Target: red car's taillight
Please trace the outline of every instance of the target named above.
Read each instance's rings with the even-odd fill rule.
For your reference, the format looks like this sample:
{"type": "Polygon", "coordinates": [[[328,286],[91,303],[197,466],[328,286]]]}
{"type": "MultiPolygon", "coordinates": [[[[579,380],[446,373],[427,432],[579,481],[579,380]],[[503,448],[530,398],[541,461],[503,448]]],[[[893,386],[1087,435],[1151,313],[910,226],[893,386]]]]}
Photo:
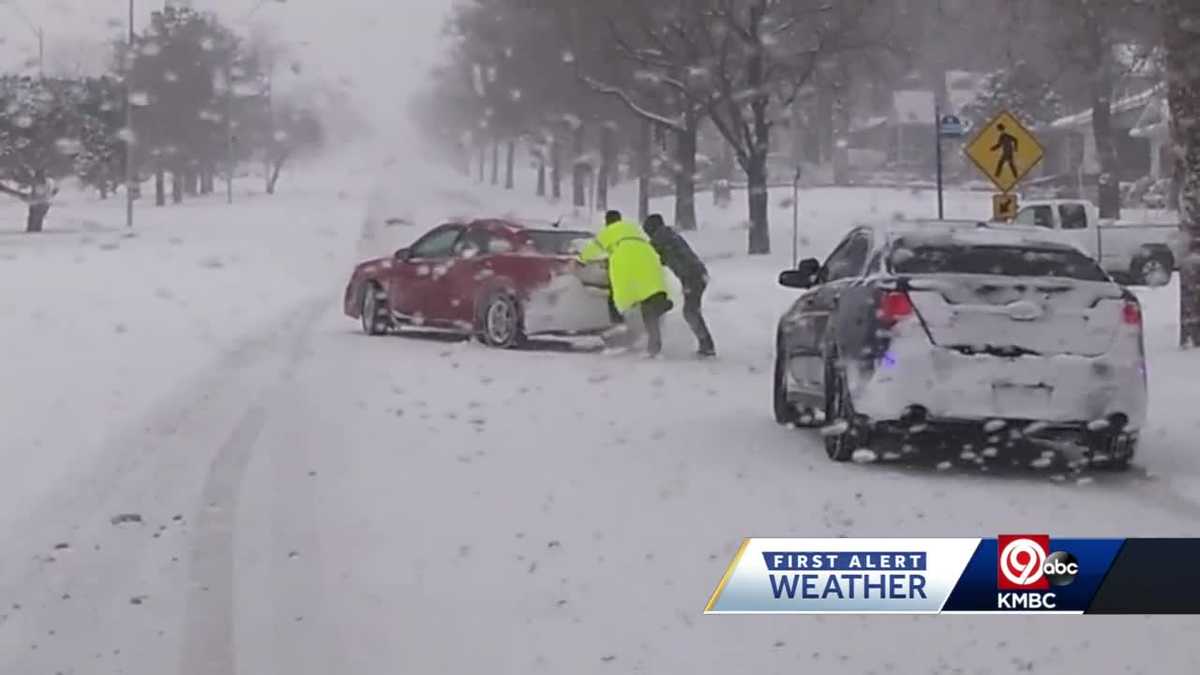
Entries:
{"type": "Polygon", "coordinates": [[[1141,327],[1143,318],[1140,306],[1135,300],[1126,300],[1122,308],[1122,321],[1127,325],[1141,327]]]}
{"type": "Polygon", "coordinates": [[[913,315],[915,310],[908,294],[903,291],[888,291],[881,296],[877,310],[877,318],[883,326],[890,327],[913,315]]]}

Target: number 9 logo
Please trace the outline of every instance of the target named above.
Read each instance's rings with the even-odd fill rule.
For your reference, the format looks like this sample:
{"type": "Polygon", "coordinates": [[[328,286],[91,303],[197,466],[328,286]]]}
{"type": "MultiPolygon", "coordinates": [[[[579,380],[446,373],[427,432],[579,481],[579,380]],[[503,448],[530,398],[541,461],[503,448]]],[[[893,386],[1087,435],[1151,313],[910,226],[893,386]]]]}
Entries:
{"type": "Polygon", "coordinates": [[[1010,583],[1019,586],[1030,586],[1036,584],[1042,579],[1047,555],[1046,551],[1035,541],[1025,538],[1011,540],[1007,543],[1001,552],[999,561],[1001,572],[1010,583]]]}

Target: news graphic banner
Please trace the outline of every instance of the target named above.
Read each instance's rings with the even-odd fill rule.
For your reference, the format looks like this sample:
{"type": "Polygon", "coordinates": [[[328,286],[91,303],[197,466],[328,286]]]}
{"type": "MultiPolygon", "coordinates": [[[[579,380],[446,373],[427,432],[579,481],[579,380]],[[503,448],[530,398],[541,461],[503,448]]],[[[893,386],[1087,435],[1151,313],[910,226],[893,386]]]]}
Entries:
{"type": "Polygon", "coordinates": [[[705,614],[829,614],[1048,613],[1071,614],[1200,614],[1200,539],[1099,539],[1053,538],[1046,534],[1012,534],[994,538],[744,539],[705,607],[705,614]]]}

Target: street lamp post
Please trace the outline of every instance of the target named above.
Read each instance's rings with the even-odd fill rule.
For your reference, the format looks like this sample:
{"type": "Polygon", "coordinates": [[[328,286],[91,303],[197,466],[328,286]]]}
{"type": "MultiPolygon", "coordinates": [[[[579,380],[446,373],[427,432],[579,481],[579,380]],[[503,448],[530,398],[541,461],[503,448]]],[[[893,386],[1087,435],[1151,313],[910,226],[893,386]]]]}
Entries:
{"type": "Polygon", "coordinates": [[[133,135],[133,90],[132,85],[134,58],[133,54],[135,37],[134,26],[135,0],[129,0],[128,7],[128,33],[127,37],[125,85],[125,128],[124,132],[125,154],[126,227],[132,229],[134,221],[134,196],[136,179],[135,174],[135,164],[133,155],[135,142],[133,135]]]}
{"type": "Polygon", "coordinates": [[[40,26],[31,26],[38,42],[38,68],[39,76],[45,77],[45,30],[40,26]]]}

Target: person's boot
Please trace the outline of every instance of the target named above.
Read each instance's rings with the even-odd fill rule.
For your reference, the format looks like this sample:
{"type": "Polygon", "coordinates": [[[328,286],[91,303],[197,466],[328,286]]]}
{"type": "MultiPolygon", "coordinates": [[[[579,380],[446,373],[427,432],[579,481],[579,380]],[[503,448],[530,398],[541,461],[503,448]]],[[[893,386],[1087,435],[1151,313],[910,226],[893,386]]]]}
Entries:
{"type": "Polygon", "coordinates": [[[647,355],[651,358],[658,357],[662,350],[662,340],[660,318],[656,317],[647,326],[646,335],[647,333],[647,346],[646,344],[647,355]]]}
{"type": "Polygon", "coordinates": [[[648,340],[646,356],[651,359],[659,357],[662,350],[661,341],[648,340]]]}

